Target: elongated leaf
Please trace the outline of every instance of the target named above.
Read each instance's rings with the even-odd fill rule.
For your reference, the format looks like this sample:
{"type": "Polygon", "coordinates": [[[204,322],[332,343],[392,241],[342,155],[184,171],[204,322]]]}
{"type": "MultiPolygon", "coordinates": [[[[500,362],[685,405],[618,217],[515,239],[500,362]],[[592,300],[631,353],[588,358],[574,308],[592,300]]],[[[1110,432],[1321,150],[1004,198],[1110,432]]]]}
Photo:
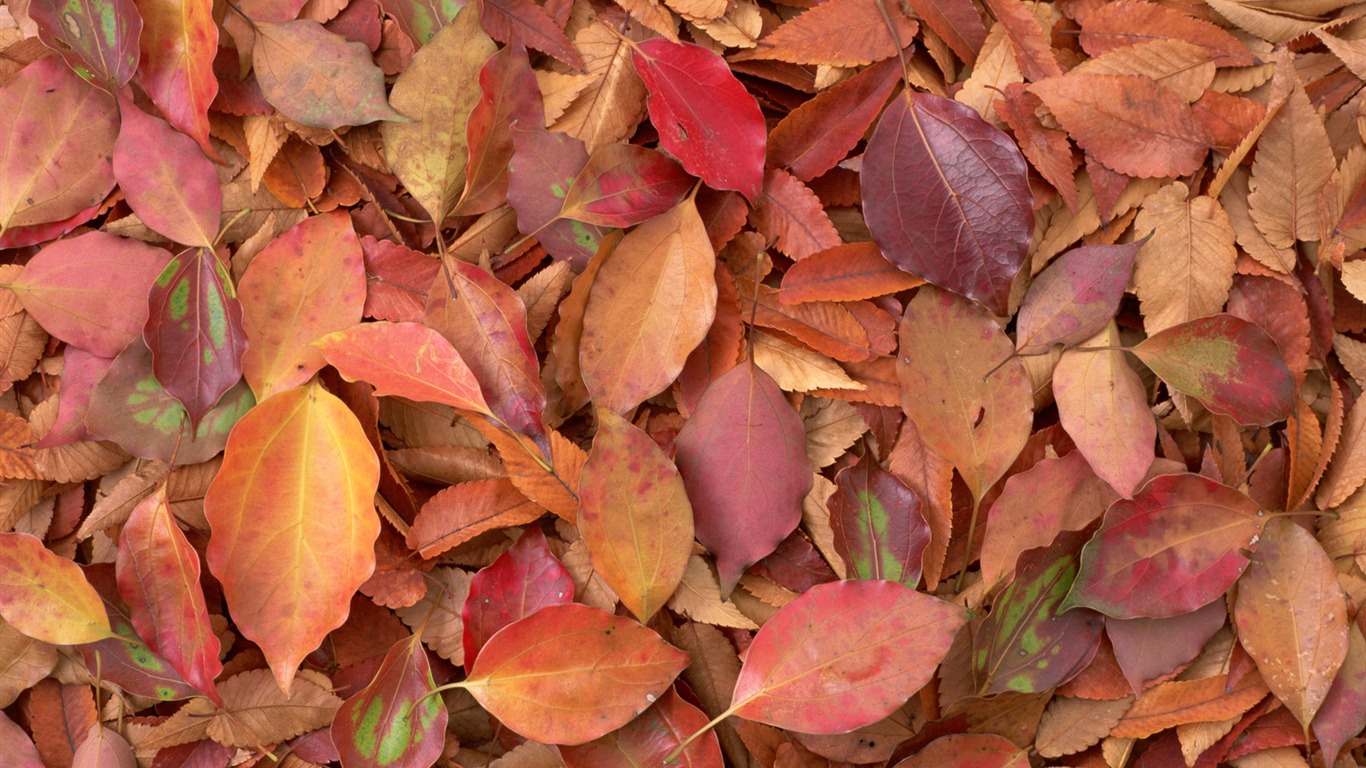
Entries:
{"type": "Polygon", "coordinates": [[[772,553],[801,520],[801,504],[813,483],[805,448],[805,432],[801,421],[770,376],[753,364],[740,364],[711,383],[704,392],[693,415],[678,433],[676,462],[693,508],[696,537],[716,557],[723,599],[729,596],[745,568],[772,553]]]}
{"type": "Polygon", "coordinates": [[[923,280],[897,268],[888,261],[874,243],[848,243],[812,254],[795,263],[784,273],[779,300],[786,304],[814,301],[843,301],[858,300],[893,293],[923,285],[923,280]]]}
{"type": "Polygon", "coordinates": [[[1013,354],[1013,346],[998,326],[984,311],[947,292],[926,285],[907,306],[900,328],[900,351],[896,368],[902,387],[902,409],[916,425],[922,439],[938,454],[953,463],[974,495],[980,499],[1009,466],[1026,443],[1032,422],[1032,384],[1019,360],[1009,360],[992,373],[997,364],[1013,354]],[[971,355],[962,354],[965,349],[975,350],[971,355]]]}
{"type": "MultiPolygon", "coordinates": [[[[485,213],[507,202],[510,162],[515,150],[513,132],[545,128],[545,111],[538,83],[528,60],[526,50],[520,41],[515,40],[489,57],[477,74],[481,97],[470,112],[466,130],[469,160],[465,175],[465,187],[457,211],[464,215],[485,213]]],[[[449,82],[450,73],[446,73],[444,82],[449,82]]]]}
{"type": "Polygon", "coordinates": [[[1285,704],[1303,726],[1308,728],[1325,700],[1349,649],[1348,607],[1332,561],[1312,534],[1288,519],[1280,517],[1267,523],[1255,558],[1239,582],[1238,596],[1233,611],[1241,642],[1257,664],[1273,693],[1285,704]]]}
{"type": "MultiPolygon", "coordinates": [[[[703,712],[682,699],[674,690],[670,689],[650,708],[622,728],[583,745],[560,747],[559,752],[567,768],[634,768],[638,766],[659,765],[683,740],[706,725],[708,718],[703,712]]],[[[682,768],[723,768],[722,754],[715,731],[708,731],[705,735],[685,749],[672,764],[682,768]]]]}
{"type": "Polygon", "coordinates": [[[118,130],[117,106],[112,96],[85,82],[53,56],[34,61],[0,89],[0,135],[34,137],[28,141],[7,141],[0,148],[0,238],[15,228],[61,221],[83,213],[87,219],[113,188],[115,179],[106,159],[112,151],[118,130]]]}
{"type": "Polygon", "coordinates": [[[550,552],[544,534],[532,525],[515,544],[488,566],[480,570],[470,582],[469,595],[462,606],[464,664],[467,671],[472,669],[480,651],[492,636],[505,627],[531,615],[541,608],[552,605],[566,605],[573,602],[575,587],[569,571],[550,552]]]}
{"type": "Polygon", "coordinates": [[[1022,354],[1042,353],[1054,344],[1075,345],[1098,333],[1114,315],[1130,278],[1134,261],[1141,242],[1121,245],[1101,245],[1076,248],[1062,255],[1035,278],[1018,313],[1016,348],[1022,354]]]}
{"type": "Polygon", "coordinates": [[[975,632],[972,662],[973,679],[978,695],[985,696],[1004,692],[1039,693],[1061,685],[1089,664],[1097,649],[1104,626],[1104,616],[1086,608],[1060,612],[1060,607],[1078,572],[1078,554],[1085,538],[1080,532],[1070,532],[1058,537],[1049,547],[1032,550],[1020,558],[1015,579],[994,601],[991,612],[975,632]]]}
{"type": "Polygon", "coordinates": [[[515,151],[509,166],[509,204],[517,212],[518,230],[524,234],[537,233],[537,237],[547,251],[558,259],[568,259],[577,266],[586,265],[588,260],[597,250],[603,231],[594,225],[558,218],[566,191],[589,158],[583,142],[564,133],[541,130],[515,130],[513,136],[515,151]]]}
{"type": "Polygon", "coordinates": [[[1197,474],[1162,475],[1147,483],[1132,500],[1118,500],[1108,508],[1102,527],[1083,549],[1080,571],[1064,606],[1086,606],[1116,618],[1165,617],[1192,611],[1222,596],[1248,566],[1244,551],[1255,547],[1265,520],[1255,501],[1241,493],[1197,474]]]}
{"type": "Polygon", "coordinates": [[[601,148],[590,157],[588,162],[565,193],[563,217],[607,227],[629,227],[663,214],[676,206],[692,186],[693,181],[676,162],[661,153],[632,144],[614,143],[601,148]]]}
{"type": "Polygon", "coordinates": [[[878,122],[865,152],[861,185],[865,218],[874,238],[888,260],[903,269],[934,284],[976,300],[996,315],[1006,315],[1011,282],[1022,266],[1034,226],[1025,160],[1012,140],[964,104],[929,94],[894,99],[878,122]]]}
{"type": "Polygon", "coordinates": [[[705,337],[714,320],[716,308],[715,255],[694,202],[689,199],[631,231],[607,257],[593,283],[586,308],[579,353],[583,379],[596,405],[623,414],[667,388],[679,375],[689,354],[705,337]]]}
{"type": "Polygon", "coordinates": [[[930,530],[921,510],[921,498],[893,475],[880,467],[869,452],[855,464],[840,471],[836,478],[836,489],[827,502],[835,547],[848,566],[850,575],[865,579],[883,579],[898,582],[914,588],[921,578],[923,553],[930,540],[930,530]]]}
{"type": "Polygon", "coordinates": [[[213,0],[135,0],[144,21],[144,27],[139,41],[141,57],[138,73],[139,82],[170,124],[195,140],[206,155],[215,157],[209,138],[209,107],[218,92],[219,84],[213,70],[213,62],[218,50],[219,31],[214,19],[213,0]]]}
{"type": "Polygon", "coordinates": [[[587,606],[572,604],[546,607],[495,634],[485,646],[466,680],[466,688],[482,706],[509,728],[531,740],[549,744],[581,744],[600,737],[630,722],[656,700],[688,663],[688,655],[664,642],[657,634],[635,622],[587,606]]]}
{"type": "Polygon", "coordinates": [[[1270,425],[1285,419],[1294,408],[1294,379],[1285,364],[1276,342],[1258,325],[1226,313],[1204,317],[1167,329],[1151,336],[1132,351],[1169,386],[1198,400],[1213,412],[1229,416],[1243,424],[1270,425]]]}
{"type": "Polygon", "coordinates": [[[344,624],[352,595],[374,570],[374,542],[380,530],[373,499],[378,482],[378,460],[355,416],[335,397],[315,383],[280,393],[251,410],[231,433],[222,466],[205,496],[205,515],[213,529],[207,553],[209,567],[223,587],[225,599],[240,632],[261,647],[282,690],[288,691],[300,662],[332,630],[344,624]]]}
{"type": "Polygon", "coordinates": [[[51,552],[36,537],[20,533],[0,533],[0,616],[14,629],[32,638],[57,645],[95,642],[110,637],[112,633],[102,601],[76,564],[51,552]]]}
{"type": "Polygon", "coordinates": [[[1349,627],[1348,650],[1337,676],[1313,721],[1314,736],[1320,741],[1325,757],[1331,759],[1339,754],[1344,744],[1366,728],[1366,637],[1363,633],[1361,618],[1349,627]]]}
{"type": "Polygon", "coordinates": [[[301,124],[326,129],[365,124],[381,120],[407,121],[406,117],[393,109],[386,98],[383,73],[373,62],[369,51],[363,43],[349,41],[312,20],[301,19],[287,22],[256,21],[253,26],[258,33],[253,53],[253,69],[264,98],[284,115],[301,124]]]}
{"type": "Polygon", "coordinates": [[[578,525],[596,570],[638,619],[647,623],[674,592],[682,578],[689,557],[694,530],[693,515],[682,478],[671,461],[647,434],[609,410],[597,409],[598,429],[589,458],[580,477],[578,525]]]}
{"type": "Polygon", "coordinates": [[[848,580],[816,585],[791,602],[765,623],[750,645],[735,686],[731,709],[738,716],[805,733],[841,733],[877,722],[890,714],[930,679],[967,616],[963,609],[891,581],[848,580]]]}
{"type": "Polygon", "coordinates": [[[425,320],[449,341],[482,386],[488,401],[488,409],[513,430],[537,438],[544,438],[543,414],[547,396],[539,375],[539,362],[528,334],[525,306],[515,291],[479,266],[459,261],[450,261],[447,270],[438,273],[429,292],[425,320]]]}
{"type": "Polygon", "coordinates": [[[115,357],[142,333],[148,318],[148,294],[156,278],[171,258],[168,252],[141,242],[95,231],[53,243],[42,250],[25,267],[19,278],[7,287],[17,293],[26,310],[53,336],[100,356],[115,357]]]}
{"type": "Polygon", "coordinates": [[[164,487],[160,487],[135,507],[120,535],[116,565],[120,592],[130,609],[131,618],[140,635],[190,683],[222,704],[213,682],[222,668],[218,658],[220,644],[211,627],[200,580],[199,556],[177,526],[168,504],[164,487]]]}
{"type": "Polygon", "coordinates": [[[661,147],[679,159],[685,169],[715,189],[739,191],[753,203],[761,192],[767,130],[757,103],[736,78],[719,54],[690,43],[674,43],[662,38],[653,38],[633,46],[634,67],[650,93],[647,102],[650,119],[660,135],[661,147]],[[706,103],[706,110],[696,108],[706,103]]]}
{"type": "Polygon", "coordinates": [[[199,691],[185,681],[166,659],[152,651],[134,627],[118,591],[115,563],[93,565],[84,572],[102,599],[113,633],[112,637],[78,647],[89,669],[100,668],[102,678],[116,684],[126,692],[163,701],[183,700],[200,695],[199,691]]]}
{"type": "Polygon", "coordinates": [[[377,395],[406,397],[414,400],[442,403],[478,413],[490,412],[474,376],[456,350],[439,333],[419,323],[407,322],[378,322],[359,324],[345,330],[333,332],[311,344],[321,350],[325,359],[350,381],[367,381],[375,386],[377,395]]]}
{"type": "Polygon", "coordinates": [[[395,84],[392,95],[392,106],[415,121],[410,123],[388,122],[381,126],[386,160],[407,189],[437,223],[443,221],[457,202],[465,186],[468,158],[467,125],[471,111],[480,100],[479,70],[496,49],[491,39],[481,30],[476,9],[468,4],[450,24],[444,27],[418,52],[395,84]]]}
{"type": "Polygon", "coordinates": [[[896,86],[900,72],[895,60],[890,59],[870,67],[822,92],[789,113],[770,133],[767,148],[767,161],[770,166],[786,168],[801,181],[808,182],[828,171],[846,156],[863,138],[896,86]]]}
{"type": "Polygon", "coordinates": [[[444,489],[423,505],[405,539],[410,547],[429,559],[486,531],[529,523],[542,515],[544,510],[531,502],[506,477],[461,483],[444,489]]]}
{"type": "Polygon", "coordinates": [[[143,336],[153,356],[153,371],[167,393],[184,405],[192,428],[197,428],[204,417],[242,377],[242,360],[247,342],[242,319],[242,308],[226,268],[211,249],[197,248],[175,256],[153,284],[149,298],[150,312],[143,336]]]}
{"type": "Polygon", "coordinates": [[[180,464],[195,464],[207,461],[223,450],[232,427],[256,402],[249,387],[241,381],[226,393],[193,430],[184,406],[164,390],[154,374],[151,352],[141,340],[135,340],[113,363],[94,391],[85,418],[91,436],[118,443],[135,456],[180,464]]]}
{"type": "Polygon", "coordinates": [[[112,92],[127,83],[138,67],[138,42],[143,23],[133,0],[36,0],[28,5],[29,15],[37,25],[40,38],[50,47],[58,51],[71,67],[85,78],[99,80],[101,86],[112,92]]]}
{"type": "Polygon", "coordinates": [[[276,392],[303,384],[325,363],[321,351],[308,345],[326,334],[351,327],[361,320],[365,296],[365,281],[362,252],[348,215],[342,210],[306,219],[274,240],[255,257],[239,282],[238,291],[243,308],[243,324],[250,344],[242,360],[245,377],[260,401],[276,392]]]}
{"type": "Polygon", "coordinates": [[[331,737],[346,768],[430,768],[443,753],[448,715],[440,696],[426,696],[435,686],[427,653],[416,636],[398,642],[387,653],[370,684],[347,700],[337,711],[331,726],[331,737]]]}
{"type": "Polygon", "coordinates": [[[147,226],[175,242],[212,249],[218,233],[221,219],[222,193],[214,166],[194,141],[162,120],[144,112],[133,103],[126,90],[120,97],[121,126],[113,157],[114,175],[134,211],[147,226]]]}

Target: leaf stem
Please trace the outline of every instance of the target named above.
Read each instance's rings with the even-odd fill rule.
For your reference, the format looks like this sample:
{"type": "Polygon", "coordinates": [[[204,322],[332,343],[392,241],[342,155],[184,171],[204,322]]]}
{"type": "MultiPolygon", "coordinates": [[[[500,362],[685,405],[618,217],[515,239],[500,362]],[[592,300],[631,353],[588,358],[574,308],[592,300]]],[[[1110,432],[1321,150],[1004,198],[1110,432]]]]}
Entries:
{"type": "Polygon", "coordinates": [[[692,743],[712,730],[727,718],[731,716],[749,700],[748,699],[733,705],[721,713],[688,737],[665,757],[663,763],[667,765],[673,764],[692,743]]]}
{"type": "MultiPolygon", "coordinates": [[[[972,543],[979,514],[981,502],[981,497],[974,494],[974,501],[967,534],[967,539],[963,559],[963,564],[956,581],[955,592],[961,593],[963,591],[971,554],[972,543]]],[[[984,495],[986,489],[982,489],[984,495]]]]}

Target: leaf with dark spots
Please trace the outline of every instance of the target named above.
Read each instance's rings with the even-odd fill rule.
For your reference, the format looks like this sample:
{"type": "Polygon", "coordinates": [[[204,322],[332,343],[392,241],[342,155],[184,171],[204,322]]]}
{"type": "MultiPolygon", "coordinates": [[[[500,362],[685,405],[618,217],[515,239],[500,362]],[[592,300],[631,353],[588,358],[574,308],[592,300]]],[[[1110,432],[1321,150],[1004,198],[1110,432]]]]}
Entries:
{"type": "Polygon", "coordinates": [[[864,155],[861,185],[866,222],[884,255],[897,266],[936,285],[974,299],[999,316],[1006,313],[1011,283],[1022,267],[1034,226],[1024,157],[1008,136],[981,118],[970,106],[926,93],[894,100],[877,124],[864,155]]]}
{"type": "Polygon", "coordinates": [[[41,40],[59,53],[76,72],[86,79],[97,80],[99,85],[112,92],[132,79],[138,64],[138,43],[143,21],[133,0],[34,0],[28,6],[29,17],[36,23],[41,40]]]}

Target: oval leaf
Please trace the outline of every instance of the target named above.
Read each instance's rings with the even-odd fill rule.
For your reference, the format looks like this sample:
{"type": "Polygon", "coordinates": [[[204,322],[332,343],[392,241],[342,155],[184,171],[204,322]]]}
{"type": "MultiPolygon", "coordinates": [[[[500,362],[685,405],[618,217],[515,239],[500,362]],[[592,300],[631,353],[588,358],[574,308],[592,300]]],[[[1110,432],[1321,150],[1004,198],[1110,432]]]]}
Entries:
{"type": "Polygon", "coordinates": [[[688,655],[664,642],[656,633],[632,621],[587,606],[573,604],[547,607],[495,634],[484,647],[464,686],[502,724],[528,739],[548,744],[581,744],[600,737],[630,722],[654,702],[688,664],[688,655]]]}
{"type": "Polygon", "coordinates": [[[143,16],[144,26],[139,41],[141,57],[137,73],[140,85],[162,112],[168,122],[195,140],[206,155],[216,159],[209,140],[209,107],[218,92],[218,80],[212,67],[218,50],[219,30],[214,17],[214,3],[208,0],[135,0],[143,16]]]}
{"type": "Polygon", "coordinates": [[[1070,250],[1048,265],[1033,281],[1018,313],[1016,348],[1021,355],[1043,353],[1054,344],[1075,345],[1098,333],[1115,314],[1132,273],[1133,266],[1141,241],[1129,244],[1084,246],[1070,250]]]}
{"type": "Polygon", "coordinates": [[[0,533],[0,616],[17,631],[29,637],[55,645],[91,643],[110,637],[112,633],[102,600],[86,579],[78,565],[51,552],[35,536],[19,533],[0,533]]]}
{"type": "Polygon", "coordinates": [[[370,51],[363,43],[350,41],[312,20],[299,19],[285,22],[256,21],[251,24],[258,34],[252,51],[254,72],[263,97],[282,114],[300,124],[325,129],[361,125],[380,120],[407,120],[386,101],[384,72],[374,64],[370,51]]]}
{"type": "Polygon", "coordinates": [[[1212,412],[1229,416],[1242,424],[1267,426],[1283,420],[1293,411],[1295,399],[1295,384],[1276,343],[1260,326],[1229,314],[1221,313],[1174,326],[1151,336],[1133,349],[1134,353],[1171,388],[1196,398],[1212,412]]]}
{"type": "Polygon", "coordinates": [[[1063,609],[1084,605],[1116,618],[1165,617],[1193,611],[1224,595],[1249,564],[1242,551],[1255,545],[1265,521],[1256,502],[1240,492],[1197,474],[1162,475],[1147,483],[1133,499],[1115,501],[1107,511],[1101,528],[1083,548],[1080,571],[1063,609]]]}
{"type": "Polygon", "coordinates": [[[440,696],[426,696],[435,686],[427,653],[417,637],[400,640],[387,653],[369,685],[348,699],[337,711],[331,726],[331,737],[346,768],[428,768],[436,763],[443,751],[448,714],[440,696]]]}
{"type": "Polygon", "coordinates": [[[214,166],[194,141],[162,120],[144,112],[133,103],[126,90],[120,98],[121,129],[114,148],[113,163],[114,175],[135,213],[151,229],[177,243],[213,249],[221,221],[222,193],[214,166]]]}
{"type": "Polygon", "coordinates": [[[923,553],[930,540],[930,528],[922,513],[920,497],[896,477],[880,467],[870,451],[856,463],[840,471],[836,477],[836,490],[827,501],[835,547],[848,566],[851,577],[896,581],[914,588],[921,578],[923,553]]]}
{"type": "Polygon", "coordinates": [[[205,495],[205,515],[213,529],[206,556],[211,570],[222,585],[225,599],[240,633],[261,647],[282,690],[288,691],[299,663],[329,632],[345,623],[352,595],[374,570],[379,521],[373,507],[379,473],[378,460],[357,419],[343,403],[316,383],[280,393],[248,412],[229,436],[222,467],[205,495]]]}
{"type": "Polygon", "coordinates": [[[118,733],[97,723],[92,725],[72,757],[71,768],[138,768],[132,746],[118,733]]]}
{"type": "Polygon", "coordinates": [[[575,587],[572,577],[564,566],[549,550],[545,536],[538,527],[530,526],[515,544],[471,579],[468,596],[462,607],[464,664],[467,670],[471,669],[481,649],[492,636],[505,627],[531,615],[541,608],[552,605],[565,605],[573,602],[575,587]]]}
{"type": "Polygon", "coordinates": [[[365,381],[375,386],[375,394],[382,396],[399,396],[414,400],[447,404],[456,408],[486,414],[490,413],[477,381],[458,353],[444,337],[424,324],[409,322],[376,322],[360,324],[327,335],[311,344],[321,350],[325,359],[348,381],[365,381]]]}
{"type": "Polygon", "coordinates": [[[770,376],[753,364],[741,364],[712,382],[704,392],[696,410],[678,434],[676,462],[692,505],[697,539],[716,557],[723,598],[728,597],[746,567],[771,554],[801,521],[801,504],[813,484],[803,423],[770,376]]]}
{"type": "Polygon", "coordinates": [[[1022,267],[1034,226],[1026,163],[1016,144],[967,105],[927,93],[893,100],[877,124],[864,155],[861,179],[862,197],[868,228],[888,260],[914,275],[979,302],[996,315],[1006,315],[1011,282],[1022,267]]]}
{"type": "Polygon", "coordinates": [[[888,716],[930,679],[966,618],[965,610],[892,581],[848,580],[816,585],[788,604],[764,624],[749,647],[734,690],[731,711],[741,717],[804,733],[823,734],[842,733],[874,723],[888,716]]]}
{"type": "Polygon", "coordinates": [[[580,480],[578,525],[596,571],[620,597],[623,604],[642,622],[648,622],[670,597],[682,579],[691,550],[694,532],[692,511],[682,478],[675,466],[648,434],[610,411],[601,408],[597,410],[598,430],[580,480]]]}
{"type": "Polygon", "coordinates": [[[762,188],[767,129],[756,99],[738,81],[721,55],[692,43],[674,43],[662,38],[652,38],[633,46],[634,67],[650,93],[647,102],[650,120],[660,135],[660,147],[679,159],[685,169],[717,190],[737,190],[752,202],[757,200],[762,188]]]}
{"type": "Polygon", "coordinates": [[[138,43],[143,21],[133,0],[33,0],[28,7],[29,17],[37,24],[39,36],[49,47],[57,51],[78,74],[87,79],[99,79],[101,86],[111,91],[122,86],[131,79],[138,67],[138,43]]]}
{"type": "Polygon", "coordinates": [[[953,463],[974,495],[979,500],[1011,464],[1027,441],[1032,424],[1033,387],[1022,363],[1013,358],[993,372],[998,362],[1014,355],[1013,345],[985,311],[945,291],[925,285],[908,304],[900,326],[900,352],[896,369],[902,388],[902,408],[933,451],[953,463]]]}
{"type": "Polygon", "coordinates": [[[695,181],[673,160],[659,152],[633,144],[615,143],[603,147],[594,153],[566,192],[560,216],[601,226],[626,228],[663,214],[677,205],[695,181]]]}

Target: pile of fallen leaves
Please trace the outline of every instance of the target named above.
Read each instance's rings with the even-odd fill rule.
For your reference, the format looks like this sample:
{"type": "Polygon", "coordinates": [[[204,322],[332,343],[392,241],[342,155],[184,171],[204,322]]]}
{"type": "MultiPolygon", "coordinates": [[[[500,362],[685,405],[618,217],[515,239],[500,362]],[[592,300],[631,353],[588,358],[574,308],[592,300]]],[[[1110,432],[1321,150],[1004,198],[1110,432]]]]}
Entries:
{"type": "Polygon", "coordinates": [[[340,765],[344,768],[688,768],[1356,767],[1366,758],[1366,262],[1366,6],[1338,0],[336,0],[10,0],[0,11],[0,759],[5,768],[206,768],[340,765]]]}

